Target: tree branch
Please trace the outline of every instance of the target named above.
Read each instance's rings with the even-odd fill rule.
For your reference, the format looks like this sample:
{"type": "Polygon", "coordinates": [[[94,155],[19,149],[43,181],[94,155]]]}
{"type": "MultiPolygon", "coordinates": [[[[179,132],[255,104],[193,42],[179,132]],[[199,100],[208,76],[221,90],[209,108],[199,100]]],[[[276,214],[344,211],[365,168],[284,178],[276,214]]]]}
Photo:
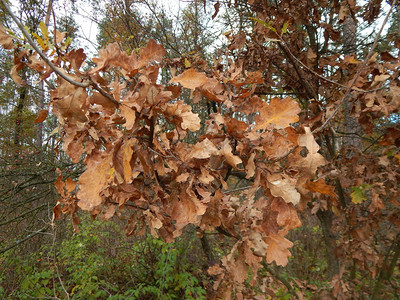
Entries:
{"type": "Polygon", "coordinates": [[[380,36],[390,16],[394,6],[396,6],[398,0],[394,0],[390,9],[385,18],[379,31],[376,36],[373,44],[364,60],[360,66],[356,74],[353,78],[349,86],[348,86],[345,94],[338,104],[336,109],[333,112],[326,120],[322,125],[322,126],[316,129],[312,132],[314,134],[319,132],[324,129],[338,112],[344,102],[347,101],[350,96],[354,85],[361,74],[362,71],[367,64],[370,58],[371,58],[376,47],[380,36]]]}
{"type": "Polygon", "coordinates": [[[50,226],[47,225],[47,226],[39,230],[32,233],[21,240],[20,240],[16,242],[12,245],[4,248],[0,250],[0,254],[4,253],[9,250],[19,245],[27,240],[48,229],[50,226]]]}
{"type": "Polygon", "coordinates": [[[25,29],[23,25],[19,21],[10,8],[6,3],[5,0],[1,0],[1,2],[9,15],[10,15],[13,20],[17,25],[27,40],[28,42],[48,65],[56,74],[64,79],[68,82],[74,85],[85,88],[89,86],[89,82],[78,82],[74,80],[60,71],[47,57],[36,45],[34,41],[32,39],[29,34],[25,29]]]}

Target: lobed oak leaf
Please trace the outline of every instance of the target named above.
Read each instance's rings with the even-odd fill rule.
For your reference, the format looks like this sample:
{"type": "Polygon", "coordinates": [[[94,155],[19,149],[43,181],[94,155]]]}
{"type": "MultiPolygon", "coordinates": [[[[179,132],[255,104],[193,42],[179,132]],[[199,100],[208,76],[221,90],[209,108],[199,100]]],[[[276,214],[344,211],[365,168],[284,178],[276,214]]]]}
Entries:
{"type": "Polygon", "coordinates": [[[176,177],[176,182],[181,183],[186,182],[190,176],[190,173],[186,173],[188,172],[184,173],[183,173],[176,177]]]}
{"type": "Polygon", "coordinates": [[[193,89],[193,90],[204,85],[208,80],[208,79],[204,73],[197,72],[195,69],[192,68],[185,71],[179,75],[172,78],[170,82],[171,83],[179,83],[184,87],[189,89],[193,89]]]}
{"type": "Polygon", "coordinates": [[[106,188],[114,170],[111,166],[112,156],[106,153],[104,157],[91,157],[87,160],[87,164],[85,172],[81,175],[78,181],[79,189],[77,196],[79,200],[78,205],[81,209],[90,211],[94,211],[102,202],[102,198],[100,194],[104,188],[106,188]]]}
{"type": "Polygon", "coordinates": [[[75,190],[76,186],[76,184],[74,180],[73,181],[70,177],[66,179],[65,183],[65,187],[67,192],[70,193],[75,190]]]}
{"type": "Polygon", "coordinates": [[[79,49],[70,51],[67,55],[68,60],[76,73],[79,73],[79,70],[86,58],[86,54],[85,54],[83,49],[81,48],[79,49]]]}
{"type": "Polygon", "coordinates": [[[305,188],[314,193],[316,192],[334,197],[336,198],[335,189],[334,187],[326,184],[324,179],[322,178],[321,178],[316,181],[312,181],[308,180],[304,186],[305,188]]]}
{"type": "Polygon", "coordinates": [[[149,63],[153,61],[156,61],[161,62],[162,58],[165,56],[166,52],[165,48],[160,44],[157,44],[154,39],[150,39],[146,47],[140,49],[140,53],[137,68],[141,68],[145,66],[149,63]]]}
{"type": "Polygon", "coordinates": [[[40,110],[37,117],[34,121],[34,123],[41,123],[46,119],[48,114],[48,110],[40,110]]]}
{"type": "Polygon", "coordinates": [[[295,183],[291,182],[291,180],[280,174],[272,174],[267,176],[268,180],[267,184],[269,188],[272,195],[276,197],[281,197],[285,202],[290,203],[294,205],[298,204],[300,200],[300,193],[296,190],[295,183]]]}
{"type": "Polygon", "coordinates": [[[108,220],[112,217],[113,217],[116,211],[116,208],[117,206],[113,204],[111,205],[104,211],[102,216],[103,220],[108,220]]]}
{"type": "Polygon", "coordinates": [[[113,157],[113,163],[115,170],[115,172],[119,174],[121,179],[128,183],[131,181],[132,173],[132,169],[131,162],[134,151],[133,152],[133,147],[135,143],[134,139],[128,139],[123,141],[120,145],[116,146],[113,157]]]}
{"type": "Polygon", "coordinates": [[[206,138],[201,142],[196,144],[192,147],[192,151],[189,154],[187,159],[193,158],[200,159],[204,159],[209,158],[213,155],[218,155],[221,153],[220,152],[210,140],[206,138]]]}
{"type": "Polygon", "coordinates": [[[304,127],[305,131],[305,134],[299,136],[298,141],[299,146],[307,147],[308,152],[307,156],[296,161],[295,164],[302,168],[306,173],[312,176],[316,171],[318,167],[324,165],[326,162],[325,158],[320,154],[318,152],[320,148],[315,140],[309,127],[304,127]]]}
{"type": "Polygon", "coordinates": [[[262,257],[266,256],[266,253],[268,246],[263,239],[263,238],[260,232],[252,230],[249,235],[250,246],[253,250],[254,255],[259,256],[257,257],[262,257]]]}
{"type": "Polygon", "coordinates": [[[294,244],[282,236],[278,234],[271,234],[266,237],[266,242],[268,245],[267,250],[266,259],[268,263],[273,263],[271,262],[275,261],[277,265],[284,266],[286,266],[288,262],[288,258],[291,254],[288,248],[291,248],[294,244]]]}
{"type": "Polygon", "coordinates": [[[279,128],[283,128],[287,127],[292,123],[296,123],[299,119],[298,115],[301,111],[299,106],[297,102],[289,97],[287,97],[281,100],[282,99],[276,98],[272,98],[269,104],[264,104],[260,110],[260,114],[255,119],[256,123],[255,130],[268,128],[266,127],[271,124],[279,128]]]}
{"type": "Polygon", "coordinates": [[[273,198],[271,203],[270,206],[270,210],[278,213],[276,217],[276,221],[279,226],[284,227],[285,230],[289,230],[297,228],[301,226],[301,222],[298,215],[296,210],[292,204],[284,201],[280,198],[273,198]]]}
{"type": "Polygon", "coordinates": [[[181,113],[182,121],[181,126],[184,130],[188,129],[193,132],[199,130],[201,126],[200,123],[201,121],[198,115],[190,111],[185,111],[181,113]]]}
{"type": "Polygon", "coordinates": [[[223,265],[227,270],[229,274],[233,279],[236,283],[242,283],[247,279],[248,275],[248,268],[245,262],[245,257],[243,257],[243,251],[238,251],[237,255],[235,255],[238,247],[240,242],[242,241],[238,241],[234,246],[229,254],[221,260],[223,265]]]}
{"type": "Polygon", "coordinates": [[[5,29],[1,24],[0,27],[0,45],[5,49],[13,49],[13,40],[11,36],[7,34],[5,29]]]}
{"type": "Polygon", "coordinates": [[[57,90],[50,92],[52,97],[53,107],[56,113],[63,118],[67,118],[71,121],[78,121],[83,123],[87,121],[86,112],[87,100],[88,96],[85,89],[80,87],[77,87],[65,81],[64,80],[57,90]]]}
{"type": "Polygon", "coordinates": [[[178,125],[184,130],[196,131],[200,129],[201,125],[199,116],[197,114],[193,113],[190,106],[185,104],[180,100],[178,102],[174,103],[166,103],[164,107],[164,112],[166,115],[175,116],[182,119],[182,122],[178,125]]]}
{"type": "Polygon", "coordinates": [[[214,180],[214,178],[208,171],[208,170],[202,167],[201,168],[201,174],[198,178],[201,183],[208,184],[214,180]]]}
{"type": "Polygon", "coordinates": [[[101,105],[108,113],[112,114],[117,106],[114,102],[111,101],[106,97],[97,92],[93,92],[89,99],[90,104],[94,104],[101,105]]]}
{"type": "Polygon", "coordinates": [[[125,120],[125,124],[123,125],[127,130],[131,130],[134,128],[136,119],[136,113],[133,109],[129,107],[124,105],[120,105],[121,115],[125,120]]]}

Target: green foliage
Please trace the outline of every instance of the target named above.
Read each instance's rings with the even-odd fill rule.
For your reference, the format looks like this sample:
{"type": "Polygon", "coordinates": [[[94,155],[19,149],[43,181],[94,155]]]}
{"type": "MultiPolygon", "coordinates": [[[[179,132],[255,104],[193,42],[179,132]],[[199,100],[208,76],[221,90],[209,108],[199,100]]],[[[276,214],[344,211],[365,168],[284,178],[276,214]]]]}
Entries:
{"type": "MultiPolygon", "coordinates": [[[[24,299],[57,297],[62,299],[67,298],[66,291],[71,299],[205,299],[206,292],[201,283],[200,275],[195,272],[200,268],[189,262],[189,256],[196,238],[188,236],[174,243],[168,244],[151,236],[140,239],[130,240],[123,236],[117,224],[110,222],[83,220],[79,233],[64,237],[60,243],[43,245],[41,251],[32,253],[26,259],[22,259],[16,252],[10,251],[0,255],[0,262],[6,261],[8,265],[17,266],[14,270],[18,283],[13,291],[6,291],[0,287],[0,295],[2,299],[24,299]]],[[[69,224],[65,232],[73,232],[69,224]]],[[[7,279],[2,276],[0,280],[0,284],[7,279]]]]}

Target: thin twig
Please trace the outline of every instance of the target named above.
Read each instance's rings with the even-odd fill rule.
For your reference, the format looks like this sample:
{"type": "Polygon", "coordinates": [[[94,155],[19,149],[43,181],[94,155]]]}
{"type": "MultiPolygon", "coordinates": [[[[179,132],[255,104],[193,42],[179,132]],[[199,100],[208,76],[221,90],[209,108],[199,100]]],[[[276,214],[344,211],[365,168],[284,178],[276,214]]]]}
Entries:
{"type": "Polygon", "coordinates": [[[24,238],[20,240],[15,242],[14,244],[4,248],[0,250],[0,254],[4,253],[9,250],[19,245],[27,240],[48,229],[51,226],[47,226],[43,228],[30,234],[24,238]]]}

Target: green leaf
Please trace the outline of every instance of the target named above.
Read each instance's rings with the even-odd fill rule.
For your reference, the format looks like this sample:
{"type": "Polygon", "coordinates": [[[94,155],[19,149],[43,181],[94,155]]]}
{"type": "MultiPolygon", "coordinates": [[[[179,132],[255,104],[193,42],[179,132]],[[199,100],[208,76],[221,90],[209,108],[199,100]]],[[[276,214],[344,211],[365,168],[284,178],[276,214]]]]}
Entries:
{"type": "Polygon", "coordinates": [[[266,22],[256,18],[250,17],[250,19],[255,21],[267,28],[276,33],[277,31],[272,25],[272,21],[271,21],[267,23],[266,22]]]}
{"type": "Polygon", "coordinates": [[[289,25],[289,21],[286,21],[283,26],[281,32],[282,35],[286,33],[289,25]]]}
{"type": "Polygon", "coordinates": [[[357,187],[352,187],[353,192],[351,194],[352,202],[356,204],[359,204],[366,200],[367,198],[365,194],[365,191],[373,186],[367,184],[363,184],[357,187]]]}
{"type": "Polygon", "coordinates": [[[47,44],[48,44],[49,38],[49,36],[47,28],[45,24],[43,23],[45,22],[40,22],[39,27],[41,31],[43,36],[46,43],[47,44]]]}

